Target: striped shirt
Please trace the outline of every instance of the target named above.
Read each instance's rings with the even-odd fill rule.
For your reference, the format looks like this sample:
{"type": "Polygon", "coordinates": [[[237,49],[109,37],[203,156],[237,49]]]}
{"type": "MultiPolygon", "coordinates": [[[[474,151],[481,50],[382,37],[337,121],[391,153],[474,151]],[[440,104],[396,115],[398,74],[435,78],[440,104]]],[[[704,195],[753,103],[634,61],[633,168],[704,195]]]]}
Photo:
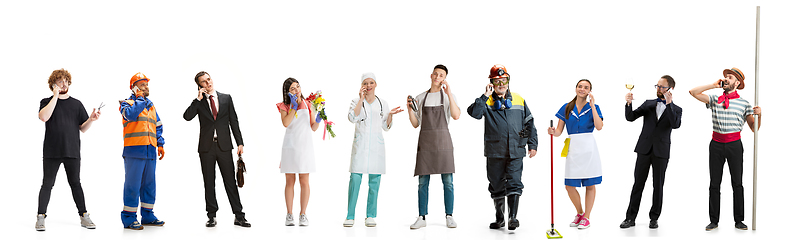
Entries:
{"type": "Polygon", "coordinates": [[[728,109],[725,109],[723,103],[718,103],[718,95],[709,95],[710,100],[706,107],[712,110],[713,131],[718,133],[725,134],[733,133],[742,131],[743,127],[746,122],[746,116],[753,114],[753,109],[751,105],[748,101],[741,98],[738,98],[730,100],[730,104],[728,109]]]}

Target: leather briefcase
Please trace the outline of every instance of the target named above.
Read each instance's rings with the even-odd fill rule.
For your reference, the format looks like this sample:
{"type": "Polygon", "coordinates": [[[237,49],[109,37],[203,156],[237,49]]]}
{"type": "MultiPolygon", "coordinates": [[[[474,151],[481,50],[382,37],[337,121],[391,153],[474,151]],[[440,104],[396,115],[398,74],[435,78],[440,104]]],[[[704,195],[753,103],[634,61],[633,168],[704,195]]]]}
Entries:
{"type": "Polygon", "coordinates": [[[237,169],[236,178],[238,187],[241,188],[244,186],[244,174],[246,171],[245,163],[244,163],[243,159],[239,154],[239,158],[237,161],[237,169]]]}

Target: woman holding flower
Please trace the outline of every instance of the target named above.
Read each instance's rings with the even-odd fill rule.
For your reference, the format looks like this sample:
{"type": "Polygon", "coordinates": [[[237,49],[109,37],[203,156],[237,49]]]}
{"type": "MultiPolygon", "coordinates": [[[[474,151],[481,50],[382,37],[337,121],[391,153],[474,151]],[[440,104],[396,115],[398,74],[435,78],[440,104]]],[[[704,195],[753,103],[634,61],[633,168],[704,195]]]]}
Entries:
{"type": "Polygon", "coordinates": [[[367,227],[376,227],[377,199],[381,177],[385,172],[385,146],[382,131],[387,131],[392,127],[392,115],[404,111],[398,107],[390,109],[388,103],[376,96],[375,91],[377,86],[375,74],[371,73],[364,73],[361,78],[361,83],[359,91],[359,97],[352,100],[348,114],[348,120],[356,125],[352,148],[350,167],[350,178],[348,192],[348,207],[347,216],[344,223],[344,227],[352,227],[354,223],[355,208],[362,178],[364,174],[368,174],[369,178],[368,182],[369,190],[365,223],[367,227]]]}
{"type": "Polygon", "coordinates": [[[287,212],[285,226],[294,226],[294,219],[292,214],[294,191],[294,184],[296,181],[296,176],[298,173],[301,191],[300,200],[301,207],[299,223],[300,226],[307,226],[309,223],[305,213],[309,199],[310,194],[309,181],[309,173],[315,172],[315,155],[313,149],[312,132],[317,130],[322,119],[321,114],[316,111],[311,105],[311,101],[306,101],[301,92],[301,88],[299,82],[293,78],[289,78],[284,81],[282,91],[283,101],[277,104],[281,117],[282,122],[286,130],[283,142],[280,168],[282,173],[286,175],[285,197],[287,212]]]}

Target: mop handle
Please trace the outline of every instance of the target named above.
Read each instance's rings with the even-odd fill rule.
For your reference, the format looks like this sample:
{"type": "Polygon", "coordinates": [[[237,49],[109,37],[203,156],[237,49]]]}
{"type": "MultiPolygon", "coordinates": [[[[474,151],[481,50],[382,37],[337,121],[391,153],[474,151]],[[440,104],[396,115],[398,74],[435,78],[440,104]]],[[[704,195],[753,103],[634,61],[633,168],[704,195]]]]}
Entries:
{"type": "MultiPolygon", "coordinates": [[[[553,193],[553,155],[554,157],[553,150],[553,135],[550,134],[550,140],[551,138],[550,144],[551,152],[550,150],[551,162],[550,168],[551,170],[551,175],[550,173],[551,181],[550,180],[551,188],[551,195],[550,193],[551,199],[551,220],[552,230],[554,227],[554,205],[553,200],[554,202],[553,193]]],[[[553,120],[550,120],[550,127],[553,127],[553,120]]]]}

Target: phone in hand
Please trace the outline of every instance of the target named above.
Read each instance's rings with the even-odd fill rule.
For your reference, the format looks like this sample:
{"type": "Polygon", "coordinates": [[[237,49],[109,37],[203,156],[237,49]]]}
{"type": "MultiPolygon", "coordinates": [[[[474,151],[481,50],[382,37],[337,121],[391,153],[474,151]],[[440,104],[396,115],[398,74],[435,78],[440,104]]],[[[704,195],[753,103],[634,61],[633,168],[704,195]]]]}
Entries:
{"type": "Polygon", "coordinates": [[[139,92],[141,90],[137,87],[139,86],[134,86],[132,89],[132,90],[134,93],[134,94],[139,92]]]}
{"type": "Polygon", "coordinates": [[[725,81],[720,81],[720,86],[721,88],[725,87],[726,84],[725,81]]]}

